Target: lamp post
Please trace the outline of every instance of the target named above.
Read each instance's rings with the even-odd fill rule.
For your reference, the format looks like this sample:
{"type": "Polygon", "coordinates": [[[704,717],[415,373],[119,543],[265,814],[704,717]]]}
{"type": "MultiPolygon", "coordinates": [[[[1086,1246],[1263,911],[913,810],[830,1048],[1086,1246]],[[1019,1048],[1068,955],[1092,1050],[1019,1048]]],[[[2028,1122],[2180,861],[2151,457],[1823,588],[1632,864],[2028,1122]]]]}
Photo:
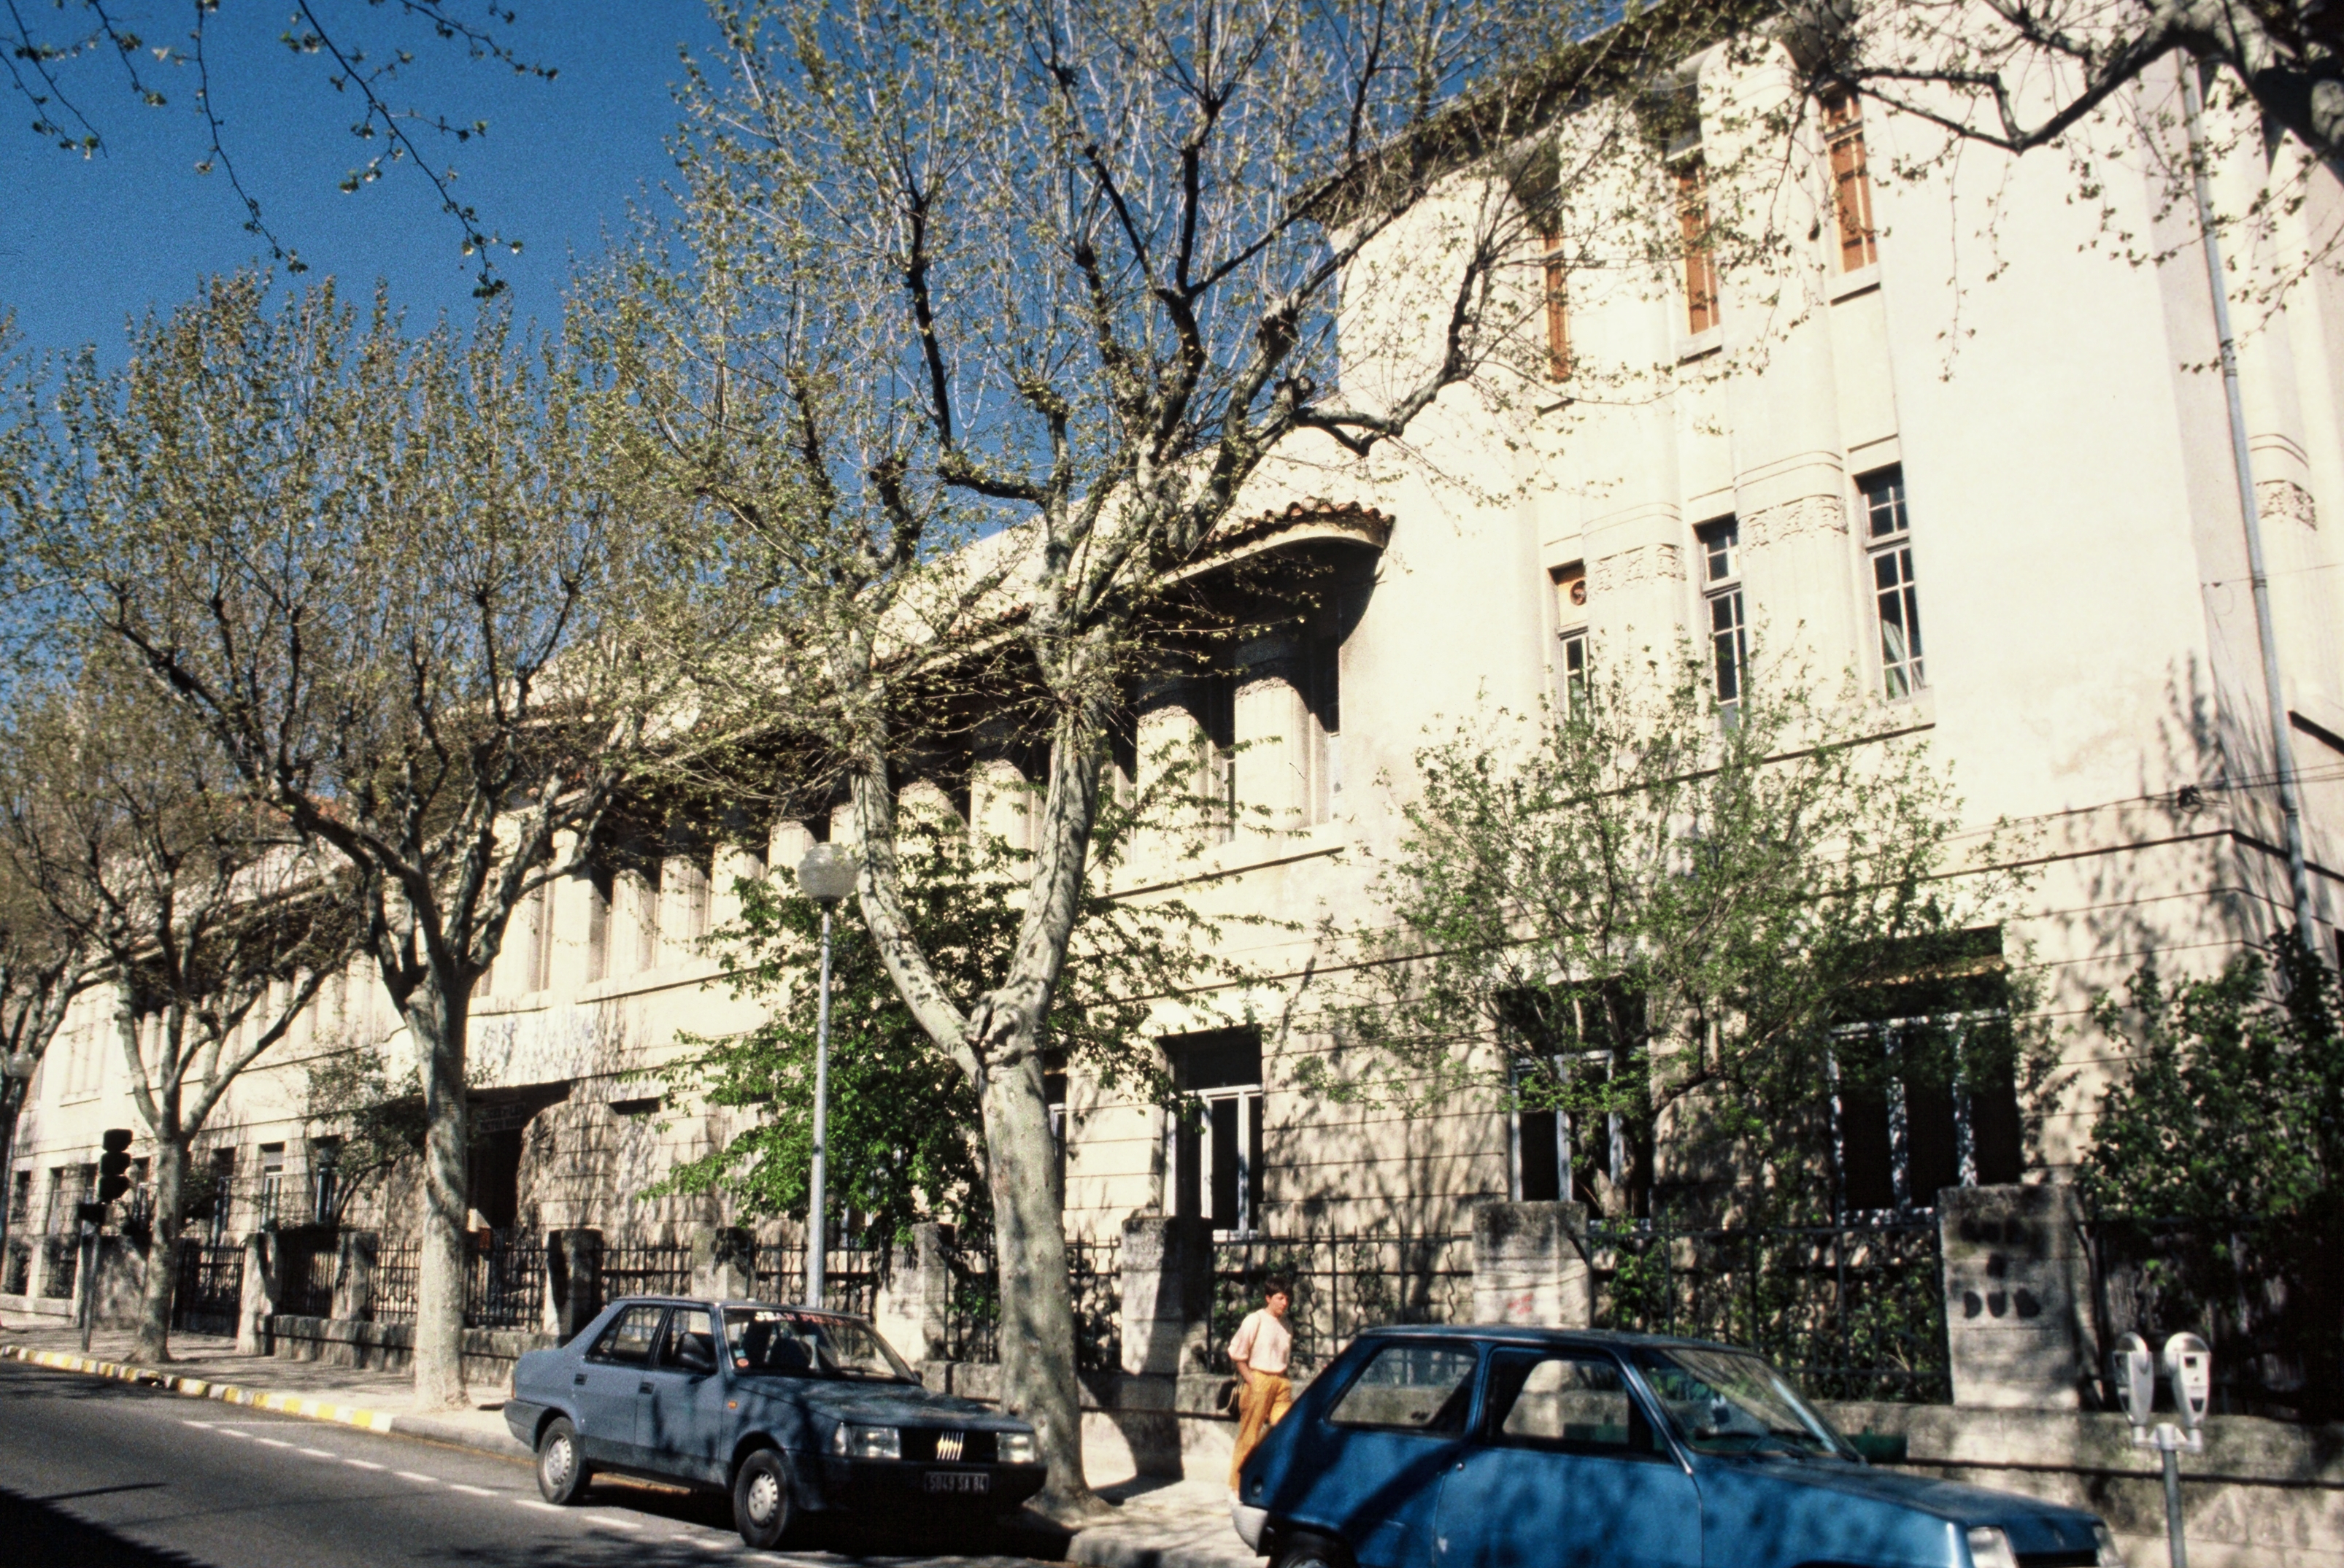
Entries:
{"type": "Polygon", "coordinates": [[[822,906],[822,932],[818,1006],[817,1049],[805,1274],[805,1303],[819,1310],[823,1306],[826,1240],[825,1179],[827,1073],[832,956],[831,936],[834,905],[854,891],[856,870],[852,857],[840,846],[823,842],[811,846],[796,869],[801,889],[822,906]]]}

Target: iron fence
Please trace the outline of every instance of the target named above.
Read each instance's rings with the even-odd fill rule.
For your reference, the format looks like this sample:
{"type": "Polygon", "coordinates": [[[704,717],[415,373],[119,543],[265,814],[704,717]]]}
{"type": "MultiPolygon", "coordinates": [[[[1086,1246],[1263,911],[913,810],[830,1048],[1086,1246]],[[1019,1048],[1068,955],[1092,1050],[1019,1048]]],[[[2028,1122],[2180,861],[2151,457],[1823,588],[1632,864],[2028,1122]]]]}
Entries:
{"type": "MultiPolygon", "coordinates": [[[[2095,1375],[2105,1375],[2109,1354],[2123,1333],[2138,1332],[2155,1348],[2175,1331],[2200,1333],[2214,1350],[2213,1410],[2300,1421],[2331,1421],[2344,1417],[2344,1349],[2335,1327],[2344,1320],[2344,1240],[2333,1218],[2289,1216],[2261,1222],[2104,1217],[2086,1222],[2085,1233],[2100,1343],[2095,1375]]],[[[2102,1390],[2111,1408],[2115,1391],[2102,1390]]]]}
{"type": "Polygon", "coordinates": [[[691,1249],[688,1243],[636,1241],[605,1244],[602,1260],[603,1298],[608,1300],[631,1295],[673,1295],[688,1293],[691,1275],[691,1249]]]}
{"type": "Polygon", "coordinates": [[[335,1231],[281,1231],[278,1235],[278,1292],[275,1308],[281,1315],[331,1318],[338,1263],[338,1236],[335,1231]]]}
{"type": "Polygon", "coordinates": [[[1288,1327],[1293,1336],[1291,1368],[1301,1376],[1323,1367],[1362,1330],[1385,1324],[1463,1322],[1471,1320],[1472,1244],[1470,1232],[1421,1234],[1333,1234],[1288,1238],[1236,1238],[1216,1240],[1207,1351],[1209,1370],[1227,1371],[1227,1344],[1246,1314],[1261,1306],[1268,1282],[1281,1280],[1290,1287],[1288,1327]]]}
{"type": "MultiPolygon", "coordinates": [[[[1070,1239],[1066,1242],[1069,1294],[1077,1367],[1084,1371],[1110,1371],[1120,1366],[1120,1237],[1102,1241],[1070,1239]]],[[[945,1354],[950,1360],[992,1365],[999,1361],[1000,1292],[995,1253],[990,1238],[981,1234],[956,1239],[947,1251],[948,1288],[945,1354]]]]}
{"type": "Polygon", "coordinates": [[[1933,1211],[1918,1210],[1841,1225],[1682,1229],[1643,1220],[1591,1225],[1588,1241],[1596,1326],[1720,1340],[1754,1348],[1799,1378],[1809,1395],[1824,1399],[1945,1403],[1951,1397],[1938,1225],[1933,1211]]]}
{"type": "Polygon", "coordinates": [[[1074,1318],[1077,1365],[1084,1371],[1109,1371],[1121,1367],[1120,1270],[1120,1235],[1100,1241],[1068,1240],[1069,1292],[1074,1318]]]}
{"type": "MultiPolygon", "coordinates": [[[[878,1290],[884,1280],[886,1259],[880,1250],[836,1245],[824,1251],[823,1308],[868,1317],[875,1312],[878,1290]]],[[[806,1251],[803,1241],[786,1240],[758,1247],[753,1268],[754,1293],[760,1300],[780,1302],[798,1302],[803,1300],[806,1251]]]]}
{"type": "Polygon", "coordinates": [[[207,1245],[190,1241],[182,1245],[178,1259],[179,1270],[173,1300],[173,1325],[193,1333],[234,1334],[240,1310],[245,1249],[241,1245],[207,1245]]]}
{"type": "Polygon", "coordinates": [[[371,1318],[378,1322],[412,1323],[417,1316],[419,1284],[419,1243],[409,1243],[382,1246],[379,1251],[371,1295],[371,1318]]]}
{"type": "Polygon", "coordinates": [[[13,1240],[9,1243],[5,1263],[5,1274],[0,1274],[0,1294],[22,1297],[27,1293],[30,1284],[31,1248],[22,1241],[13,1240]]]}
{"type": "Polygon", "coordinates": [[[464,1321],[467,1328],[539,1328],[543,1320],[545,1295],[545,1255],[541,1235],[530,1231],[498,1230],[468,1237],[464,1321]]]}
{"type": "Polygon", "coordinates": [[[948,1275],[945,1352],[946,1360],[991,1365],[998,1362],[999,1285],[995,1251],[990,1236],[982,1234],[956,1235],[945,1251],[948,1275]]]}

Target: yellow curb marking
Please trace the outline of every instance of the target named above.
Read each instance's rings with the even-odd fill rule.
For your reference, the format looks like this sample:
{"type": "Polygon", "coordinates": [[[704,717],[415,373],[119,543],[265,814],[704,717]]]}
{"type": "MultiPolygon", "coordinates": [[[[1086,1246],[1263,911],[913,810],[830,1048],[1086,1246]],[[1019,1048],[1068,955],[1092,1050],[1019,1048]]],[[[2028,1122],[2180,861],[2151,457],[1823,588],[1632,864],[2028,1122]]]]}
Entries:
{"type": "Polygon", "coordinates": [[[0,1360],[15,1360],[53,1370],[88,1373],[118,1381],[148,1383],[186,1397],[207,1398],[220,1402],[272,1411],[386,1433],[394,1431],[394,1414],[359,1407],[327,1403],[311,1397],[257,1391],[119,1363],[97,1361],[61,1352],[27,1350],[16,1345],[0,1345],[0,1360]]]}

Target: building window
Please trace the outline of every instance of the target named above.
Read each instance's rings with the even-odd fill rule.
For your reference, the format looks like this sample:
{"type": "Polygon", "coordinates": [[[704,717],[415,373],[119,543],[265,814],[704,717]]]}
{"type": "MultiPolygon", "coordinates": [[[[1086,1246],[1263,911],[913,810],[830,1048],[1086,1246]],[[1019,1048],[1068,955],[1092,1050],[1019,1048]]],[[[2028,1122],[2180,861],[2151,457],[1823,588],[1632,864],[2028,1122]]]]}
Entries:
{"type": "Polygon", "coordinates": [[[591,983],[607,979],[610,971],[611,918],[615,880],[609,867],[598,865],[588,867],[586,876],[589,907],[587,940],[587,980],[591,983]]]}
{"type": "MultiPolygon", "coordinates": [[[[13,1172],[7,1200],[7,1219],[12,1229],[21,1227],[28,1221],[30,1214],[30,1201],[34,1173],[29,1168],[13,1172]]],[[[22,1294],[21,1290],[8,1293],[22,1294]]]]}
{"type": "Polygon", "coordinates": [[[1729,516],[1702,525],[1695,531],[1702,561],[1702,583],[1709,624],[1714,698],[1720,708],[1730,715],[1737,710],[1746,685],[1748,656],[1745,607],[1739,569],[1738,521],[1729,516]]]}
{"type": "Polygon", "coordinates": [[[1174,1037],[1163,1041],[1181,1099],[1167,1127],[1167,1177],[1175,1217],[1208,1219],[1216,1231],[1250,1235],[1259,1229],[1263,1199],[1263,1112],[1260,1033],[1253,1027],[1174,1037]]]}
{"type": "Polygon", "coordinates": [[[1314,638],[1307,646],[1305,683],[1315,761],[1310,780],[1314,821],[1330,822],[1343,806],[1344,783],[1341,744],[1340,639],[1333,637],[1314,638]]]}
{"type": "Polygon", "coordinates": [[[1684,294],[1688,333],[1698,336],[1718,326],[1720,319],[1719,279],[1713,253],[1710,208],[1707,199],[1705,162],[1697,151],[1677,162],[1674,168],[1679,218],[1683,246],[1684,294]]]}
{"type": "Polygon", "coordinates": [[[1860,106],[1854,94],[1839,94],[1823,100],[1823,122],[1830,159],[1842,272],[1852,272],[1877,262],[1877,248],[1860,106]]]}
{"type": "Polygon", "coordinates": [[[285,1192],[285,1144],[277,1143],[259,1146],[260,1168],[258,1192],[258,1218],[261,1228],[271,1229],[291,1217],[281,1211],[282,1201],[285,1192]]]}
{"type": "Polygon", "coordinates": [[[1842,1212],[1932,1208],[1944,1188],[2018,1183],[2024,1174],[2023,1124],[2007,1051],[1973,1050],[1972,1042],[2007,1037],[2007,1014],[1984,1011],[1880,1020],[1841,1029],[1826,1064],[1832,1087],[1834,1149],[1842,1212]]]}
{"type": "Polygon", "coordinates": [[[1562,238],[1559,233],[1549,232],[1542,236],[1543,298],[1547,337],[1547,372],[1549,379],[1561,382],[1571,375],[1571,361],[1566,288],[1566,265],[1561,252],[1562,238]]]}
{"type": "Polygon", "coordinates": [[[338,1223],[346,1192],[339,1168],[343,1139],[336,1137],[313,1138],[310,1147],[312,1214],[319,1223],[338,1223]]]}
{"type": "Polygon", "coordinates": [[[1564,718],[1583,713],[1589,678],[1588,603],[1589,592],[1584,563],[1575,562],[1550,571],[1554,588],[1559,644],[1555,672],[1557,711],[1564,718]]]}
{"type": "Polygon", "coordinates": [[[237,1150],[233,1147],[217,1148],[213,1151],[209,1177],[209,1210],[213,1242],[217,1245],[232,1233],[237,1150]]]}
{"type": "Polygon", "coordinates": [[[1891,701],[1906,697],[1925,685],[1921,636],[1905,493],[1900,467],[1893,466],[1864,475],[1857,481],[1864,500],[1868,553],[1874,584],[1884,692],[1891,701]]]}

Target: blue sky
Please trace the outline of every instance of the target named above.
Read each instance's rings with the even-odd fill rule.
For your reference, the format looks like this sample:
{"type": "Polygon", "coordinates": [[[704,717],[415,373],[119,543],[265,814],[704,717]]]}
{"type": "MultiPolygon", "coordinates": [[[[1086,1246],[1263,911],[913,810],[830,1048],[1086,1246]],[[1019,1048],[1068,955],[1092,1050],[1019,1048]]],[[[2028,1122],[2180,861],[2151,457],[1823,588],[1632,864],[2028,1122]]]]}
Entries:
{"type": "MultiPolygon", "coordinates": [[[[575,261],[591,258],[625,223],[630,201],[657,201],[670,165],[663,143],[679,118],[670,86],[682,79],[678,44],[705,55],[716,37],[701,0],[514,0],[520,15],[506,35],[523,59],[557,67],[553,82],[521,76],[389,20],[389,6],[321,4],[318,15],[375,48],[399,43],[418,56],[392,92],[451,120],[488,120],[489,135],[460,146],[425,133],[426,150],[460,171],[457,189],[487,230],[523,239],[522,255],[499,258],[518,316],[552,325],[575,261]]],[[[159,109],[140,105],[112,61],[86,58],[70,64],[66,88],[106,141],[103,154],[85,160],[32,134],[33,108],[14,93],[0,97],[0,313],[13,311],[26,348],[66,349],[94,340],[109,361],[121,358],[125,319],[187,298],[200,277],[268,258],[266,244],[242,228],[243,209],[222,175],[194,172],[207,147],[189,67],[152,72],[171,102],[159,109]]],[[[213,22],[207,49],[227,148],[279,238],[312,268],[363,296],[381,278],[417,328],[447,312],[462,323],[471,319],[474,265],[460,254],[460,234],[417,169],[403,163],[353,195],[337,187],[369,151],[347,128],[359,116],[354,98],[331,88],[325,62],[285,47],[287,0],[226,0],[213,22]]],[[[136,19],[155,44],[181,37],[187,8],[163,0],[136,19]]]]}

